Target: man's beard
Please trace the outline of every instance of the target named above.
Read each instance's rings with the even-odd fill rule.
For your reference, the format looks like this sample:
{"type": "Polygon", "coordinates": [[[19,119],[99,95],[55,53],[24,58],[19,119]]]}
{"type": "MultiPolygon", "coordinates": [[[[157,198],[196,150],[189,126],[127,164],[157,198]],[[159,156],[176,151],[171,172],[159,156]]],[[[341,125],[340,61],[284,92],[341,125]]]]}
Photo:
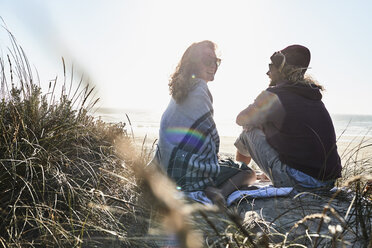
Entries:
{"type": "Polygon", "coordinates": [[[277,85],[277,81],[279,80],[272,80],[271,78],[269,85],[270,86],[276,86],[277,85]]]}

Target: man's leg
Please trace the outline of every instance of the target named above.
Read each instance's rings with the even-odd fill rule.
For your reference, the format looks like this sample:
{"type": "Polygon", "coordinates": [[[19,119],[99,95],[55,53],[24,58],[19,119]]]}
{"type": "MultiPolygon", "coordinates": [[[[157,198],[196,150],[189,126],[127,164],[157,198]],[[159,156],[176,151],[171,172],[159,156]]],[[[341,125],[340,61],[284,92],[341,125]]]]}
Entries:
{"type": "Polygon", "coordinates": [[[249,131],[243,131],[240,136],[235,143],[239,153],[247,157],[250,156],[256,163],[264,173],[268,176],[275,187],[285,187],[294,186],[294,183],[287,173],[286,169],[286,165],[279,160],[279,156],[277,152],[267,143],[266,138],[262,130],[258,129],[253,129],[249,131]]]}

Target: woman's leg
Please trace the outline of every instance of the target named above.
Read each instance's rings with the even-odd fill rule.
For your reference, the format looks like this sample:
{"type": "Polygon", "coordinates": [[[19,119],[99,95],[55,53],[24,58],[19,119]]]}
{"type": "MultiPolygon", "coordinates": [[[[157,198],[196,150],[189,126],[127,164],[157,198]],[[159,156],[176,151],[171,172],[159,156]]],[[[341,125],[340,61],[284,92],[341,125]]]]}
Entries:
{"type": "Polygon", "coordinates": [[[251,185],[256,179],[256,175],[254,171],[245,164],[238,164],[230,159],[226,160],[220,160],[220,172],[218,176],[215,180],[215,186],[210,186],[205,189],[205,193],[207,197],[211,199],[214,203],[218,205],[218,204],[225,203],[225,199],[233,192],[245,186],[251,185]]]}
{"type": "Polygon", "coordinates": [[[241,187],[251,185],[256,179],[256,175],[254,171],[252,170],[242,170],[236,174],[217,187],[210,187],[212,186],[207,187],[204,191],[207,197],[212,200],[213,203],[220,206],[225,206],[226,204],[226,198],[233,192],[241,188],[241,187]]]}
{"type": "Polygon", "coordinates": [[[239,189],[244,186],[247,186],[253,184],[256,180],[256,175],[255,171],[251,170],[242,170],[235,175],[233,176],[220,186],[221,192],[225,199],[233,192],[239,189]]]}
{"type": "Polygon", "coordinates": [[[223,196],[220,189],[216,187],[209,186],[205,188],[204,192],[205,194],[212,202],[218,206],[226,206],[226,197],[223,196]]]}

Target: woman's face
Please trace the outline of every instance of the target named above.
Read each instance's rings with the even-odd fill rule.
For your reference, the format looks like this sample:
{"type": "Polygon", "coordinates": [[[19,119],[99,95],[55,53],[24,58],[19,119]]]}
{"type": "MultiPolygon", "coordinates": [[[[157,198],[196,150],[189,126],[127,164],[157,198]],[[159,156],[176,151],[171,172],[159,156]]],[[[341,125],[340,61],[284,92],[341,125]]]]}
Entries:
{"type": "Polygon", "coordinates": [[[198,65],[199,71],[197,77],[202,79],[206,81],[207,82],[212,81],[214,80],[214,76],[216,72],[221,60],[217,58],[215,53],[214,50],[208,47],[206,47],[202,49],[201,54],[201,58],[198,65]]]}

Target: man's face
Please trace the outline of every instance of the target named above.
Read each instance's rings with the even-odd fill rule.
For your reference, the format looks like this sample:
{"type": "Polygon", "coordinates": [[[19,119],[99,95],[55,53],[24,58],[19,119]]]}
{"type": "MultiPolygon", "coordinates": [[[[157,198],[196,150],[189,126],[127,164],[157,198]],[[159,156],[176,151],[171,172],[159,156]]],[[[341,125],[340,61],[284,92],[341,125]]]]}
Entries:
{"type": "Polygon", "coordinates": [[[207,82],[212,81],[214,80],[214,76],[217,70],[218,66],[221,60],[217,58],[215,53],[212,48],[206,47],[201,51],[201,58],[198,67],[199,67],[199,71],[197,76],[207,82]]]}
{"type": "Polygon", "coordinates": [[[269,86],[275,86],[279,80],[283,79],[282,78],[281,74],[274,64],[270,63],[269,66],[269,70],[266,74],[269,76],[270,80],[271,78],[269,86]]]}

